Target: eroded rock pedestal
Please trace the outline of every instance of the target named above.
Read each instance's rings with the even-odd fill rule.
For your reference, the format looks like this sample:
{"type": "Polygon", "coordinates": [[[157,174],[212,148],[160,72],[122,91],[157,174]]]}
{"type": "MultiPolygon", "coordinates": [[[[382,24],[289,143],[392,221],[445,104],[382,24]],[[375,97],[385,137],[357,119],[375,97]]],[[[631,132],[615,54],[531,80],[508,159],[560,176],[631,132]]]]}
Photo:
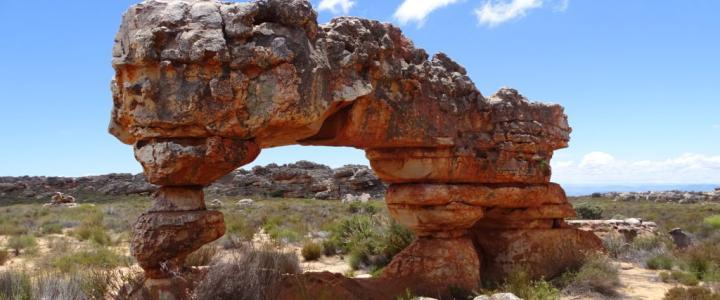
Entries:
{"type": "Polygon", "coordinates": [[[224,3],[208,0],[148,1],[132,7],[124,16],[113,51],[113,109],[109,132],[125,143],[132,144],[150,182],[163,187],[154,195],[155,206],[137,221],[132,251],[151,280],[150,288],[158,298],[181,268],[184,256],[224,233],[222,215],[205,210],[200,188],[254,159],[262,148],[294,144],[356,147],[364,150],[379,178],[390,185],[386,199],[392,217],[415,232],[418,238],[389,264],[383,278],[431,296],[451,288],[473,289],[483,280],[499,280],[517,266],[528,268],[533,275],[549,277],[579,262],[585,252],[602,248],[597,238],[567,227],[562,219],[574,215],[560,186],[549,182],[552,151],[568,146],[570,128],[561,106],[531,102],[512,89],[502,89],[490,97],[482,96],[461,66],[442,53],[431,56],[417,48],[394,26],[370,20],[342,17],[320,26],[309,2],[301,0],[272,0],[244,3],[224,3]]]}

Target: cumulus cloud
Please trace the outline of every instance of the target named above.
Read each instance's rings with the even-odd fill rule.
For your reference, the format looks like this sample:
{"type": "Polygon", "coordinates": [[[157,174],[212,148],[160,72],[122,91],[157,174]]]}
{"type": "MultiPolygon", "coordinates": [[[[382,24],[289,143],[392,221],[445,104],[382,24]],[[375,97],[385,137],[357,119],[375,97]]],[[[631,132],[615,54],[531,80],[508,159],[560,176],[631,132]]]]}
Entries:
{"type": "Polygon", "coordinates": [[[543,0],[504,0],[498,1],[488,0],[480,7],[474,11],[479,23],[485,25],[492,27],[514,19],[524,17],[528,11],[541,7],[543,4],[543,0]]]}
{"type": "Polygon", "coordinates": [[[402,24],[406,24],[410,22],[416,22],[421,26],[431,12],[440,8],[459,2],[459,0],[404,0],[402,4],[397,9],[394,14],[394,17],[402,24]]]}
{"type": "Polygon", "coordinates": [[[598,183],[707,183],[720,182],[720,155],[715,156],[689,153],[665,160],[651,160],[629,161],[618,159],[610,154],[602,152],[592,152],[585,155],[579,163],[568,161],[552,161],[553,180],[557,182],[587,184],[598,183]]]}
{"type": "Polygon", "coordinates": [[[329,11],[333,14],[348,14],[350,10],[357,2],[350,0],[321,0],[318,7],[319,12],[324,10],[329,11]]]}

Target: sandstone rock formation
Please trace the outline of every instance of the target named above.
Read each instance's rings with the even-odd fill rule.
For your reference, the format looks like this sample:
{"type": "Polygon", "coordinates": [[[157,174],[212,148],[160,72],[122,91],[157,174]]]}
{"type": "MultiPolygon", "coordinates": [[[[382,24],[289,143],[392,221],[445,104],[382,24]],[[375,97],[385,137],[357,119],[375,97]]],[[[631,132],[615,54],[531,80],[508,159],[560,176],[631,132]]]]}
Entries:
{"type": "Polygon", "coordinates": [[[271,0],[246,3],[223,3],[211,0],[148,0],[127,10],[113,48],[113,66],[116,72],[112,85],[114,105],[109,131],[124,143],[131,144],[151,183],[163,186],[154,196],[157,205],[137,221],[132,251],[150,278],[158,279],[173,277],[187,254],[222,234],[222,216],[205,210],[201,188],[255,158],[263,148],[294,144],[356,147],[364,149],[378,177],[390,186],[386,199],[392,217],[417,233],[418,238],[389,264],[382,275],[386,278],[405,278],[412,290],[433,295],[451,288],[474,289],[483,277],[495,280],[519,265],[529,266],[533,275],[549,277],[581,260],[583,253],[603,247],[595,235],[568,227],[562,219],[575,215],[560,187],[549,182],[552,151],[567,146],[570,130],[562,106],[531,102],[512,89],[505,88],[486,98],[475,88],[464,68],[442,53],[429,57],[392,25],[358,18],[340,17],[320,26],[309,2],[302,0],[271,0]]]}
{"type": "Polygon", "coordinates": [[[623,237],[626,243],[631,243],[636,237],[640,236],[657,235],[658,228],[656,223],[635,218],[629,218],[622,220],[615,219],[605,220],[572,220],[566,221],[569,225],[584,231],[590,231],[594,233],[602,239],[609,235],[619,235],[623,237]]]}
{"type": "Polygon", "coordinates": [[[55,192],[52,196],[51,198],[51,202],[45,204],[44,206],[58,206],[73,207],[77,206],[76,200],[73,196],[59,192],[55,192]]]}

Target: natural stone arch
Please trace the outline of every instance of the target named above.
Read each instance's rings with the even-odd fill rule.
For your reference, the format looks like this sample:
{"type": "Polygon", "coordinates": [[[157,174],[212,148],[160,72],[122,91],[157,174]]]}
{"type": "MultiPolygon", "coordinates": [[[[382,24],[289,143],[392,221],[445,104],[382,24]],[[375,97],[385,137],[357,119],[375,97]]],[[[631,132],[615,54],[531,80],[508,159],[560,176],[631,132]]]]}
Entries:
{"type": "Polygon", "coordinates": [[[386,200],[392,217],[414,231],[419,237],[393,260],[382,275],[387,278],[412,278],[412,286],[427,291],[445,290],[450,286],[473,289],[482,279],[498,280],[519,263],[528,267],[534,276],[550,276],[580,261],[583,251],[602,248],[595,236],[566,227],[563,218],[575,215],[561,187],[550,182],[550,161],[553,151],[567,146],[570,130],[562,106],[530,102],[513,89],[503,89],[486,98],[477,90],[462,67],[440,52],[429,59],[425,51],[417,48],[394,25],[344,16],[319,26],[309,2],[301,0],[273,0],[244,3],[223,3],[212,0],[147,1],[134,6],[125,13],[113,50],[113,66],[116,72],[112,85],[114,104],[109,132],[133,147],[149,181],[161,186],[154,196],[154,206],[137,221],[131,251],[155,286],[178,271],[186,255],[225,233],[222,213],[205,210],[202,187],[237,168],[254,160],[262,148],[295,144],[357,147],[364,149],[373,169],[383,181],[390,184],[386,200]]]}

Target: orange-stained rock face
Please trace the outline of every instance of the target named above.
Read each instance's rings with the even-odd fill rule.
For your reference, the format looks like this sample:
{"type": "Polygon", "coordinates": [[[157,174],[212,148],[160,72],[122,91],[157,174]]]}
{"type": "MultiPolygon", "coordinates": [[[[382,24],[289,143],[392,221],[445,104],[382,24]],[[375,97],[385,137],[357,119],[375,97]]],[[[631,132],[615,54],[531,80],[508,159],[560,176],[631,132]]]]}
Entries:
{"type": "Polygon", "coordinates": [[[598,239],[567,227],[562,219],[575,215],[559,185],[550,183],[552,151],[568,146],[570,130],[562,106],[531,102],[512,89],[504,88],[485,98],[466,74],[466,70],[441,52],[430,57],[390,24],[350,17],[339,17],[318,26],[315,12],[307,0],[268,0],[245,3],[226,3],[215,0],[148,0],[130,8],[124,16],[113,50],[113,108],[109,131],[124,143],[134,145],[136,158],[142,165],[149,181],[162,186],[149,213],[139,218],[133,239],[133,252],[152,279],[167,276],[189,253],[224,234],[222,214],[205,211],[201,187],[256,158],[262,148],[294,144],[348,146],[363,149],[378,177],[390,186],[386,199],[392,217],[415,232],[419,238],[394,259],[383,274],[390,280],[414,275],[413,286],[426,286],[437,290],[453,286],[474,289],[486,272],[494,272],[486,278],[502,278],[513,260],[530,263],[534,274],[547,275],[582,260],[581,250],[596,250],[598,239]],[[579,251],[567,251],[548,244],[562,241],[566,236],[579,251]],[[543,259],[543,251],[551,251],[553,260],[543,259]]]}

